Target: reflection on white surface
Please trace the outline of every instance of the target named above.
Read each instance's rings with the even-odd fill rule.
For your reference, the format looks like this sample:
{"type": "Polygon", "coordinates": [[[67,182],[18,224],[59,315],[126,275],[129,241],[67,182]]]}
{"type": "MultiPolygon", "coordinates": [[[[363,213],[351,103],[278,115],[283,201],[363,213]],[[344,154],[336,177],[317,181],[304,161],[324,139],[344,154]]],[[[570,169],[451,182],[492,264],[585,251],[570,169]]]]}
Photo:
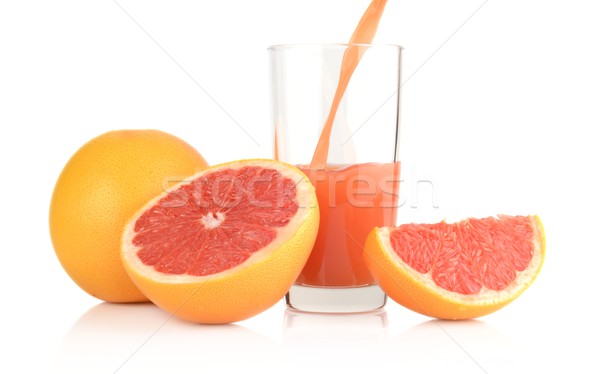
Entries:
{"type": "Polygon", "coordinates": [[[142,371],[151,372],[169,370],[178,368],[199,369],[215,368],[233,370],[245,368],[253,362],[263,363],[267,366],[276,364],[274,351],[278,348],[271,340],[249,329],[235,324],[215,326],[193,324],[173,318],[152,304],[118,304],[102,303],[92,308],[82,315],[65,336],[57,356],[57,373],[113,373],[118,369],[119,374],[142,371]],[[232,360],[232,352],[235,352],[235,360],[232,360]]]}
{"type": "Polygon", "coordinates": [[[288,366],[296,372],[304,372],[317,370],[328,371],[362,371],[366,372],[395,370],[411,373],[450,372],[471,373],[498,372],[519,372],[523,359],[523,354],[516,343],[501,332],[484,322],[475,320],[465,321],[453,321],[431,320],[406,328],[402,328],[399,332],[391,332],[388,326],[386,311],[382,311],[360,314],[321,314],[303,313],[287,310],[285,314],[284,336],[283,340],[288,366]]]}
{"type": "MultiPolygon", "coordinates": [[[[487,373],[498,372],[522,372],[527,361],[523,348],[524,342],[516,342],[508,335],[483,321],[449,321],[431,320],[412,326],[406,324],[388,326],[388,315],[384,310],[353,314],[329,314],[303,313],[288,309],[283,312],[283,326],[268,317],[260,331],[264,333],[271,331],[271,339],[250,329],[236,324],[213,326],[193,324],[173,318],[152,304],[117,304],[103,303],[93,307],[81,316],[65,335],[57,356],[57,373],[106,373],[171,372],[179,370],[210,373],[233,372],[291,373],[324,372],[389,372],[391,368],[396,372],[423,373],[434,372],[487,373]]],[[[260,326],[260,320],[249,321],[250,326],[260,326]]]]}
{"type": "Polygon", "coordinates": [[[326,333],[361,334],[374,334],[384,333],[387,328],[388,324],[387,312],[383,309],[370,312],[360,313],[307,313],[287,308],[284,313],[284,327],[286,335],[298,333],[326,333]]]}
{"type": "Polygon", "coordinates": [[[488,372],[492,369],[496,372],[515,372],[520,361],[519,347],[505,335],[484,322],[476,320],[456,321],[431,320],[417,325],[402,332],[393,338],[389,345],[390,354],[394,352],[397,359],[403,368],[413,372],[427,372],[440,369],[441,365],[452,365],[452,372],[471,373],[479,373],[488,372]]]}
{"type": "Polygon", "coordinates": [[[319,370],[325,372],[335,372],[343,368],[368,372],[379,367],[386,366],[383,353],[387,338],[387,313],[383,310],[365,313],[343,314],[324,314],[299,312],[288,309],[284,313],[284,327],[283,342],[288,366],[298,372],[319,370]]]}

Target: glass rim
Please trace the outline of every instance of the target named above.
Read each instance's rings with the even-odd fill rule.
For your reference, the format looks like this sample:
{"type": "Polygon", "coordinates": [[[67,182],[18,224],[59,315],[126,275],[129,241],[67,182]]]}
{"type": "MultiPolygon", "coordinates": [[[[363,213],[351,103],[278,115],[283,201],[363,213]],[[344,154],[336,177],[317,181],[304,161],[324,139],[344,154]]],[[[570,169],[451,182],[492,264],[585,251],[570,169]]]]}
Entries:
{"type": "Polygon", "coordinates": [[[272,45],[267,48],[268,51],[278,51],[290,49],[309,48],[317,48],[324,49],[328,48],[332,49],[341,48],[345,48],[354,46],[357,47],[364,47],[376,49],[395,49],[399,51],[404,49],[401,45],[382,43],[383,44],[373,43],[306,43],[292,43],[290,44],[278,44],[272,45]]]}

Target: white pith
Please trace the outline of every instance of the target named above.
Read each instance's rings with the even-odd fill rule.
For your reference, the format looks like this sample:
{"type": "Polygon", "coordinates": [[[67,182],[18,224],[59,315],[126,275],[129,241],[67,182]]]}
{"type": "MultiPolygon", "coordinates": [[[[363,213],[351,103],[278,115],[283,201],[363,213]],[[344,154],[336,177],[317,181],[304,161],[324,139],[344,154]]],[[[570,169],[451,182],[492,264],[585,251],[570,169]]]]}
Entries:
{"type": "Polygon", "coordinates": [[[206,229],[213,229],[219,227],[221,224],[225,219],[225,215],[221,212],[216,212],[214,213],[210,213],[202,217],[200,220],[206,229]]]}
{"type": "Polygon", "coordinates": [[[482,305],[495,304],[500,301],[512,299],[514,295],[519,293],[524,289],[528,287],[535,277],[543,261],[540,237],[544,234],[539,231],[538,223],[533,221],[532,225],[535,230],[533,237],[534,250],[532,258],[527,268],[522,271],[517,273],[515,280],[502,290],[498,291],[482,287],[478,293],[467,295],[447,290],[441,287],[435,283],[431,275],[431,271],[424,274],[417,271],[402,260],[393,249],[390,240],[390,229],[386,227],[377,229],[378,239],[385,254],[391,261],[396,266],[400,268],[414,281],[422,284],[429,289],[449,300],[454,302],[458,302],[465,305],[482,305]]]}
{"type": "MultiPolygon", "coordinates": [[[[213,166],[191,177],[186,181],[173,186],[151,201],[134,216],[126,226],[122,240],[122,255],[127,264],[134,270],[142,276],[163,283],[195,283],[210,279],[215,280],[240,271],[244,268],[262,260],[292,237],[297,230],[305,221],[311,210],[316,208],[317,204],[314,192],[314,188],[310,182],[298,168],[265,160],[252,160],[250,161],[240,161],[213,166]],[[249,166],[256,166],[268,169],[275,169],[285,177],[295,182],[297,192],[296,196],[299,208],[288,224],[284,227],[276,228],[277,234],[275,239],[265,247],[252,254],[248,260],[236,266],[221,272],[203,276],[197,276],[186,274],[166,274],[158,272],[153,267],[143,264],[137,255],[139,248],[131,243],[136,234],[134,230],[136,222],[147,209],[157,203],[169,193],[179,188],[183,185],[188,184],[198,177],[224,169],[238,169],[249,166]]],[[[217,219],[210,214],[202,218],[205,225],[220,225],[222,213],[217,213],[217,219]]]]}

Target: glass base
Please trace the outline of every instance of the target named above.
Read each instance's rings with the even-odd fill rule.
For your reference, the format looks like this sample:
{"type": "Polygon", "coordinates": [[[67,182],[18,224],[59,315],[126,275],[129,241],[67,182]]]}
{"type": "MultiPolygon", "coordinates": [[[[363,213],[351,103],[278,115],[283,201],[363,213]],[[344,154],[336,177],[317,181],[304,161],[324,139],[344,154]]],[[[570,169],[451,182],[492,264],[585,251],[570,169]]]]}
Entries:
{"type": "Polygon", "coordinates": [[[382,308],[386,302],[386,296],[379,286],[375,285],[358,287],[339,287],[333,288],[293,285],[290,289],[285,298],[287,306],[294,309],[307,312],[330,313],[351,313],[366,312],[382,308]]]}

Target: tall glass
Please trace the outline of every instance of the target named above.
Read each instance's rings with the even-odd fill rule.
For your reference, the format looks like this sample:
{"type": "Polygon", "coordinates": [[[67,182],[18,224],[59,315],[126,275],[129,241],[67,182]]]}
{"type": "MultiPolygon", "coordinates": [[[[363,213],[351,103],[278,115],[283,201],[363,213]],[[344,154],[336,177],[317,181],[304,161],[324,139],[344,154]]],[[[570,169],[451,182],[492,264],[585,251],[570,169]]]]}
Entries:
{"type": "Polygon", "coordinates": [[[272,98],[272,114],[275,130],[275,158],[296,165],[308,175],[316,189],[321,216],[318,236],[307,264],[286,297],[288,306],[299,310],[317,312],[359,312],[377,309],[385,306],[386,296],[376,283],[365,263],[363,245],[368,234],[374,227],[395,225],[400,177],[400,162],[398,153],[399,133],[399,102],[401,47],[392,45],[363,45],[329,44],[325,45],[280,45],[269,48],[272,98]],[[337,110],[331,131],[325,165],[314,163],[313,157],[331,108],[340,77],[344,57],[351,48],[360,51],[361,59],[353,73],[337,110]]]}

